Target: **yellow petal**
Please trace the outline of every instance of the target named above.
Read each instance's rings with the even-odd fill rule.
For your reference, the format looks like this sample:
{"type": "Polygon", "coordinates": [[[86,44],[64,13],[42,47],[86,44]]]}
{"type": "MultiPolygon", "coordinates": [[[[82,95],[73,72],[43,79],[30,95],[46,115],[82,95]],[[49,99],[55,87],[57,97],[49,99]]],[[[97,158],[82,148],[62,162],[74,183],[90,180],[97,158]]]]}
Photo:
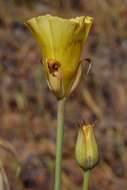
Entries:
{"type": "MultiPolygon", "coordinates": [[[[74,19],[65,19],[48,15],[44,16],[41,16],[33,18],[27,21],[26,24],[30,29],[41,47],[44,64],[46,64],[46,60],[48,60],[52,59],[56,60],[60,63],[62,72],[64,91],[66,95],[68,93],[67,92],[70,87],[70,85],[73,81],[79,67],[80,58],[83,48],[84,43],[86,40],[93,21],[93,17],[87,17],[83,16],[81,17],[77,17],[74,19]]],[[[47,65],[45,65],[46,71],[49,75],[50,74],[47,65]]]]}

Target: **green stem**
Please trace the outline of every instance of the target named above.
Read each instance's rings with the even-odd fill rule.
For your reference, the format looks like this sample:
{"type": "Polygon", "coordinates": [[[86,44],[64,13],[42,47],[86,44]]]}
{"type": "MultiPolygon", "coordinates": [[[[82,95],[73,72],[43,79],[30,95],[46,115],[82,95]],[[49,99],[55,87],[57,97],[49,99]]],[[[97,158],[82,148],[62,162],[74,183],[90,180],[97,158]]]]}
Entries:
{"type": "Polygon", "coordinates": [[[64,130],[64,111],[65,99],[61,99],[63,100],[59,100],[58,103],[57,119],[57,132],[56,147],[56,156],[55,171],[55,186],[54,190],[61,190],[61,175],[62,171],[61,173],[62,167],[62,152],[63,146],[64,130]]]}
{"type": "Polygon", "coordinates": [[[85,170],[84,175],[83,188],[83,190],[88,190],[89,185],[90,171],[90,170],[86,171],[85,170]]]}

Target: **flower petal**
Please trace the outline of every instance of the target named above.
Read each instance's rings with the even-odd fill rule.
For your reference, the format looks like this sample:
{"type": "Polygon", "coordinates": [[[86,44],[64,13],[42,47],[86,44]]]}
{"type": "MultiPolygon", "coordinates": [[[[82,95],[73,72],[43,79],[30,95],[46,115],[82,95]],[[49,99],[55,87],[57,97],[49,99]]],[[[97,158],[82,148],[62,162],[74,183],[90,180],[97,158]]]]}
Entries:
{"type": "Polygon", "coordinates": [[[84,17],[86,16],[77,17],[73,19],[65,19],[63,18],[46,15],[47,16],[42,16],[36,17],[27,21],[26,24],[30,29],[41,47],[43,58],[44,63],[46,72],[50,75],[49,70],[47,63],[47,60],[54,60],[60,63],[62,71],[63,77],[63,85],[65,93],[65,95],[69,88],[70,90],[70,85],[73,81],[79,67],[80,58],[83,48],[84,43],[86,40],[93,21],[93,17],[84,17]]]}

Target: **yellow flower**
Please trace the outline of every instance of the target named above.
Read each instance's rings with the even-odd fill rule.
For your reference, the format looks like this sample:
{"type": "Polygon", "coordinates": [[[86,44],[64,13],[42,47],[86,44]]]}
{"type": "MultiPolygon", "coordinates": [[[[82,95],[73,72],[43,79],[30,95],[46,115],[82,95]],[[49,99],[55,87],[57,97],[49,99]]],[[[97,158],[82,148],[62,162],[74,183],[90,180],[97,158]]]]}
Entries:
{"type": "Polygon", "coordinates": [[[77,138],[75,150],[75,154],[76,160],[80,167],[84,169],[86,171],[95,167],[99,159],[99,152],[98,147],[94,133],[94,126],[90,124],[84,124],[84,125],[80,127],[77,138]]]}
{"type": "Polygon", "coordinates": [[[49,87],[54,93],[58,99],[62,99],[63,97],[67,97],[75,88],[77,85],[81,75],[81,69],[80,58],[83,48],[84,43],[87,38],[93,21],[92,17],[85,16],[77,17],[73,19],[65,19],[58,17],[48,15],[44,16],[39,16],[31,19],[26,22],[26,24],[32,32],[37,41],[40,45],[42,53],[43,59],[43,63],[49,87]]]}

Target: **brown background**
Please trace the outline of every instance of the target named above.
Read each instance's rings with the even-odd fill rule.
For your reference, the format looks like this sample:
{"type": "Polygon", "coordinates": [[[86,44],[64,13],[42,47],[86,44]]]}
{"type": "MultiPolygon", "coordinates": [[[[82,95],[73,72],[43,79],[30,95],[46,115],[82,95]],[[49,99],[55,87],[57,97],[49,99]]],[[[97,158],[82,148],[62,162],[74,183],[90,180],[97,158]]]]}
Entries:
{"type": "Polygon", "coordinates": [[[53,189],[54,177],[55,144],[56,122],[56,100],[48,88],[42,70],[40,63],[40,53],[39,48],[28,29],[25,27],[24,22],[31,17],[48,13],[61,16],[67,18],[74,17],[78,15],[88,15],[94,17],[94,25],[83,53],[82,58],[91,58],[94,64],[86,82],[85,75],[87,64],[84,62],[84,69],[81,83],[77,90],[71,95],[66,104],[65,138],[63,159],[63,174],[62,178],[63,184],[63,190],[80,190],[82,183],[82,171],[76,164],[74,158],[74,144],[76,137],[78,123],[83,119],[86,121],[93,121],[97,120],[95,131],[100,149],[100,164],[93,170],[90,182],[90,190],[127,190],[127,106],[127,11],[127,0],[78,0],[44,0],[35,1],[29,0],[0,0],[0,139],[2,139],[0,149],[0,159],[7,175],[11,190],[17,190],[21,189],[22,183],[25,190],[48,190],[53,189]],[[17,168],[17,162],[15,158],[12,154],[14,148],[17,159],[20,163],[20,169],[17,168]],[[16,177],[18,171],[19,177],[16,177]]]}

